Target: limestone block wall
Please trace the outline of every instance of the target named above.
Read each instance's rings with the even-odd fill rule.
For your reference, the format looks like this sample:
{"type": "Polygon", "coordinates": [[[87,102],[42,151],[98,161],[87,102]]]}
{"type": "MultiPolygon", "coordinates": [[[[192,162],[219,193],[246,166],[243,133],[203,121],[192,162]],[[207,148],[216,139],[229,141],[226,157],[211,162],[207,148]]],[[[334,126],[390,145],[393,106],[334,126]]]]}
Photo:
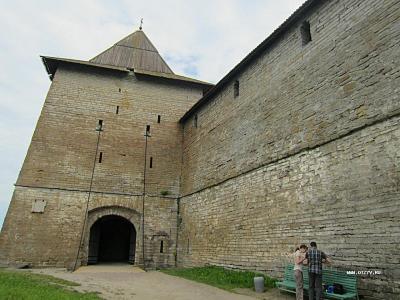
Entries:
{"type": "Polygon", "coordinates": [[[310,23],[312,41],[303,46],[300,35],[300,22],[221,90],[205,105],[197,111],[197,129],[194,125],[195,114],[184,123],[184,162],[182,188],[183,195],[197,191],[246,171],[304,149],[318,145],[378,120],[400,112],[399,90],[400,82],[400,62],[398,48],[400,37],[399,25],[400,5],[398,1],[355,0],[351,1],[324,1],[304,19],[310,23]],[[240,82],[239,97],[234,97],[234,79],[240,82]]]}
{"type": "MultiPolygon", "coordinates": [[[[78,248],[80,244],[88,197],[89,193],[52,189],[16,187],[0,238],[0,246],[3,262],[13,264],[28,264],[32,266],[51,266],[72,268],[75,264],[78,248]],[[39,199],[47,202],[43,213],[31,213],[32,202],[39,199]]],[[[145,197],[145,254],[146,266],[151,268],[171,266],[175,266],[176,214],[176,199],[153,197],[145,197]],[[160,253],[159,243],[162,239],[165,243],[164,252],[160,253]]],[[[115,215],[123,217],[131,221],[136,231],[136,243],[135,264],[143,265],[141,220],[143,196],[125,196],[102,193],[91,193],[88,206],[89,216],[86,220],[87,226],[83,234],[83,242],[78,259],[78,266],[87,263],[87,256],[90,227],[98,218],[107,215],[115,215]],[[100,209],[101,214],[92,214],[92,212],[100,209]],[[136,218],[128,219],[132,214],[136,215],[136,218]]]]}
{"type": "Polygon", "coordinates": [[[55,76],[47,97],[16,185],[30,186],[53,187],[82,190],[88,190],[95,158],[97,162],[93,180],[93,190],[133,194],[143,192],[144,151],[145,143],[144,135],[146,126],[150,125],[151,138],[148,139],[147,172],[147,191],[151,194],[158,194],[162,191],[168,191],[170,195],[178,194],[181,156],[180,151],[181,135],[177,120],[201,95],[201,87],[170,83],[154,80],[139,79],[125,73],[110,73],[73,66],[60,66],[55,76]],[[95,131],[98,120],[103,120],[103,130],[100,135],[98,151],[96,156],[96,146],[99,134],[95,131]],[[152,157],[152,168],[150,168],[150,157],[152,157]],[[98,163],[102,152],[102,162],[98,163]],[[161,118],[158,124],[158,114],[161,118]]]}
{"type": "Polygon", "coordinates": [[[5,262],[13,264],[16,263],[46,266],[70,267],[74,261],[79,243],[79,230],[82,226],[84,206],[85,200],[87,196],[86,193],[78,192],[41,189],[35,189],[20,187],[16,187],[5,219],[0,237],[0,248],[5,262]],[[43,213],[31,213],[32,202],[36,200],[46,200],[46,206],[43,213]]]}
{"type": "Polygon", "coordinates": [[[379,270],[383,274],[372,276],[359,276],[359,291],[361,295],[373,296],[379,299],[397,299],[400,292],[400,255],[398,249],[400,237],[399,221],[400,217],[400,117],[395,117],[316,148],[301,152],[234,178],[216,186],[180,199],[180,216],[178,260],[180,266],[219,265],[227,267],[262,271],[277,278],[282,277],[284,266],[292,260],[291,254],[297,244],[314,241],[333,259],[335,268],[346,270],[379,270]]]}
{"type": "Polygon", "coordinates": [[[179,232],[178,260],[181,266],[213,264],[243,269],[258,269],[278,277],[282,276],[284,266],[297,243],[315,240],[335,261],[335,268],[364,270],[382,270],[382,274],[374,277],[360,276],[359,289],[362,295],[383,299],[397,299],[400,292],[398,244],[400,240],[398,228],[399,210],[399,164],[400,64],[398,48],[399,40],[400,3],[396,1],[340,1],[321,1],[304,19],[310,23],[312,41],[302,46],[300,31],[302,20],[249,65],[184,122],[182,185],[179,211],[182,222],[179,232]],[[234,97],[234,81],[239,80],[239,95],[234,97]]]}

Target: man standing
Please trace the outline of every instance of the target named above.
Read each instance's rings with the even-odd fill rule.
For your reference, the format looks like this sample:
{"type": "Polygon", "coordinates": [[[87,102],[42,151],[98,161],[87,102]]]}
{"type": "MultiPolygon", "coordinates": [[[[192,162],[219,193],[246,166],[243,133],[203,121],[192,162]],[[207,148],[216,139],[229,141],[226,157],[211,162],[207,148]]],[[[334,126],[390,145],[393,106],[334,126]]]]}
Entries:
{"type": "Polygon", "coordinates": [[[310,245],[311,247],[306,254],[306,259],[308,260],[309,270],[309,300],[314,300],[314,299],[318,300],[322,299],[322,261],[324,260],[329,263],[331,263],[330,259],[325,255],[325,253],[317,249],[317,245],[315,242],[311,242],[310,245]],[[315,298],[313,297],[315,292],[315,298]]]}

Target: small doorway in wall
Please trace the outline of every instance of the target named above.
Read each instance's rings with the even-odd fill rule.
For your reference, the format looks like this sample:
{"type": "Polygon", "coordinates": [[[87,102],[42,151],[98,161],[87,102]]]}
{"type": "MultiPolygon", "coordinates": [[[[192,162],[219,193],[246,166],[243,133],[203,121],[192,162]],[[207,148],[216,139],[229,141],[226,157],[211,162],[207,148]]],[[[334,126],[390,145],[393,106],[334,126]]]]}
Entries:
{"type": "Polygon", "coordinates": [[[109,263],[128,263],[133,264],[135,259],[136,235],[136,231],[134,225],[126,219],[122,217],[114,215],[109,215],[101,218],[94,223],[90,229],[88,264],[109,263]]]}

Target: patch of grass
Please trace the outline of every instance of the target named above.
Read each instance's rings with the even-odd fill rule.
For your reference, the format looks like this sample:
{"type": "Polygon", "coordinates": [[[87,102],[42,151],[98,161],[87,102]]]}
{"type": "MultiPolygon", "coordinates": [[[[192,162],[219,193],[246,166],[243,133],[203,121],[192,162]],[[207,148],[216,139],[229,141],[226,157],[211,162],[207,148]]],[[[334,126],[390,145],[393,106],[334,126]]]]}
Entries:
{"type": "Polygon", "coordinates": [[[264,283],[266,288],[271,288],[275,287],[276,279],[267,277],[263,274],[246,271],[237,271],[215,266],[209,266],[207,267],[185,268],[174,268],[161,270],[162,272],[171,275],[185,278],[191,280],[207,284],[226,290],[231,291],[237,288],[254,288],[254,276],[264,276],[264,283]]]}
{"type": "Polygon", "coordinates": [[[14,300],[43,300],[47,299],[68,300],[82,299],[85,300],[96,300],[101,299],[94,293],[81,293],[70,290],[70,286],[78,286],[79,284],[47,275],[35,274],[25,271],[14,271],[6,269],[0,269],[0,299],[14,300]]]}

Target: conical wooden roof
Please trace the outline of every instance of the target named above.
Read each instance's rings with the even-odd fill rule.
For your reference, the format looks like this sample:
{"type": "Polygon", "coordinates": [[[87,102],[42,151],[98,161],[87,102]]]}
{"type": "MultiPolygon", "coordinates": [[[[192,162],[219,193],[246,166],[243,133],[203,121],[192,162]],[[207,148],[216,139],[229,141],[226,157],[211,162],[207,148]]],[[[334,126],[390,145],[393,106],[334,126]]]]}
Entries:
{"type": "Polygon", "coordinates": [[[142,30],[138,30],[129,35],[118,42],[111,47],[90,60],[90,62],[94,63],[128,68],[136,70],[140,70],[173,74],[173,72],[160,55],[157,50],[142,30]]]}

